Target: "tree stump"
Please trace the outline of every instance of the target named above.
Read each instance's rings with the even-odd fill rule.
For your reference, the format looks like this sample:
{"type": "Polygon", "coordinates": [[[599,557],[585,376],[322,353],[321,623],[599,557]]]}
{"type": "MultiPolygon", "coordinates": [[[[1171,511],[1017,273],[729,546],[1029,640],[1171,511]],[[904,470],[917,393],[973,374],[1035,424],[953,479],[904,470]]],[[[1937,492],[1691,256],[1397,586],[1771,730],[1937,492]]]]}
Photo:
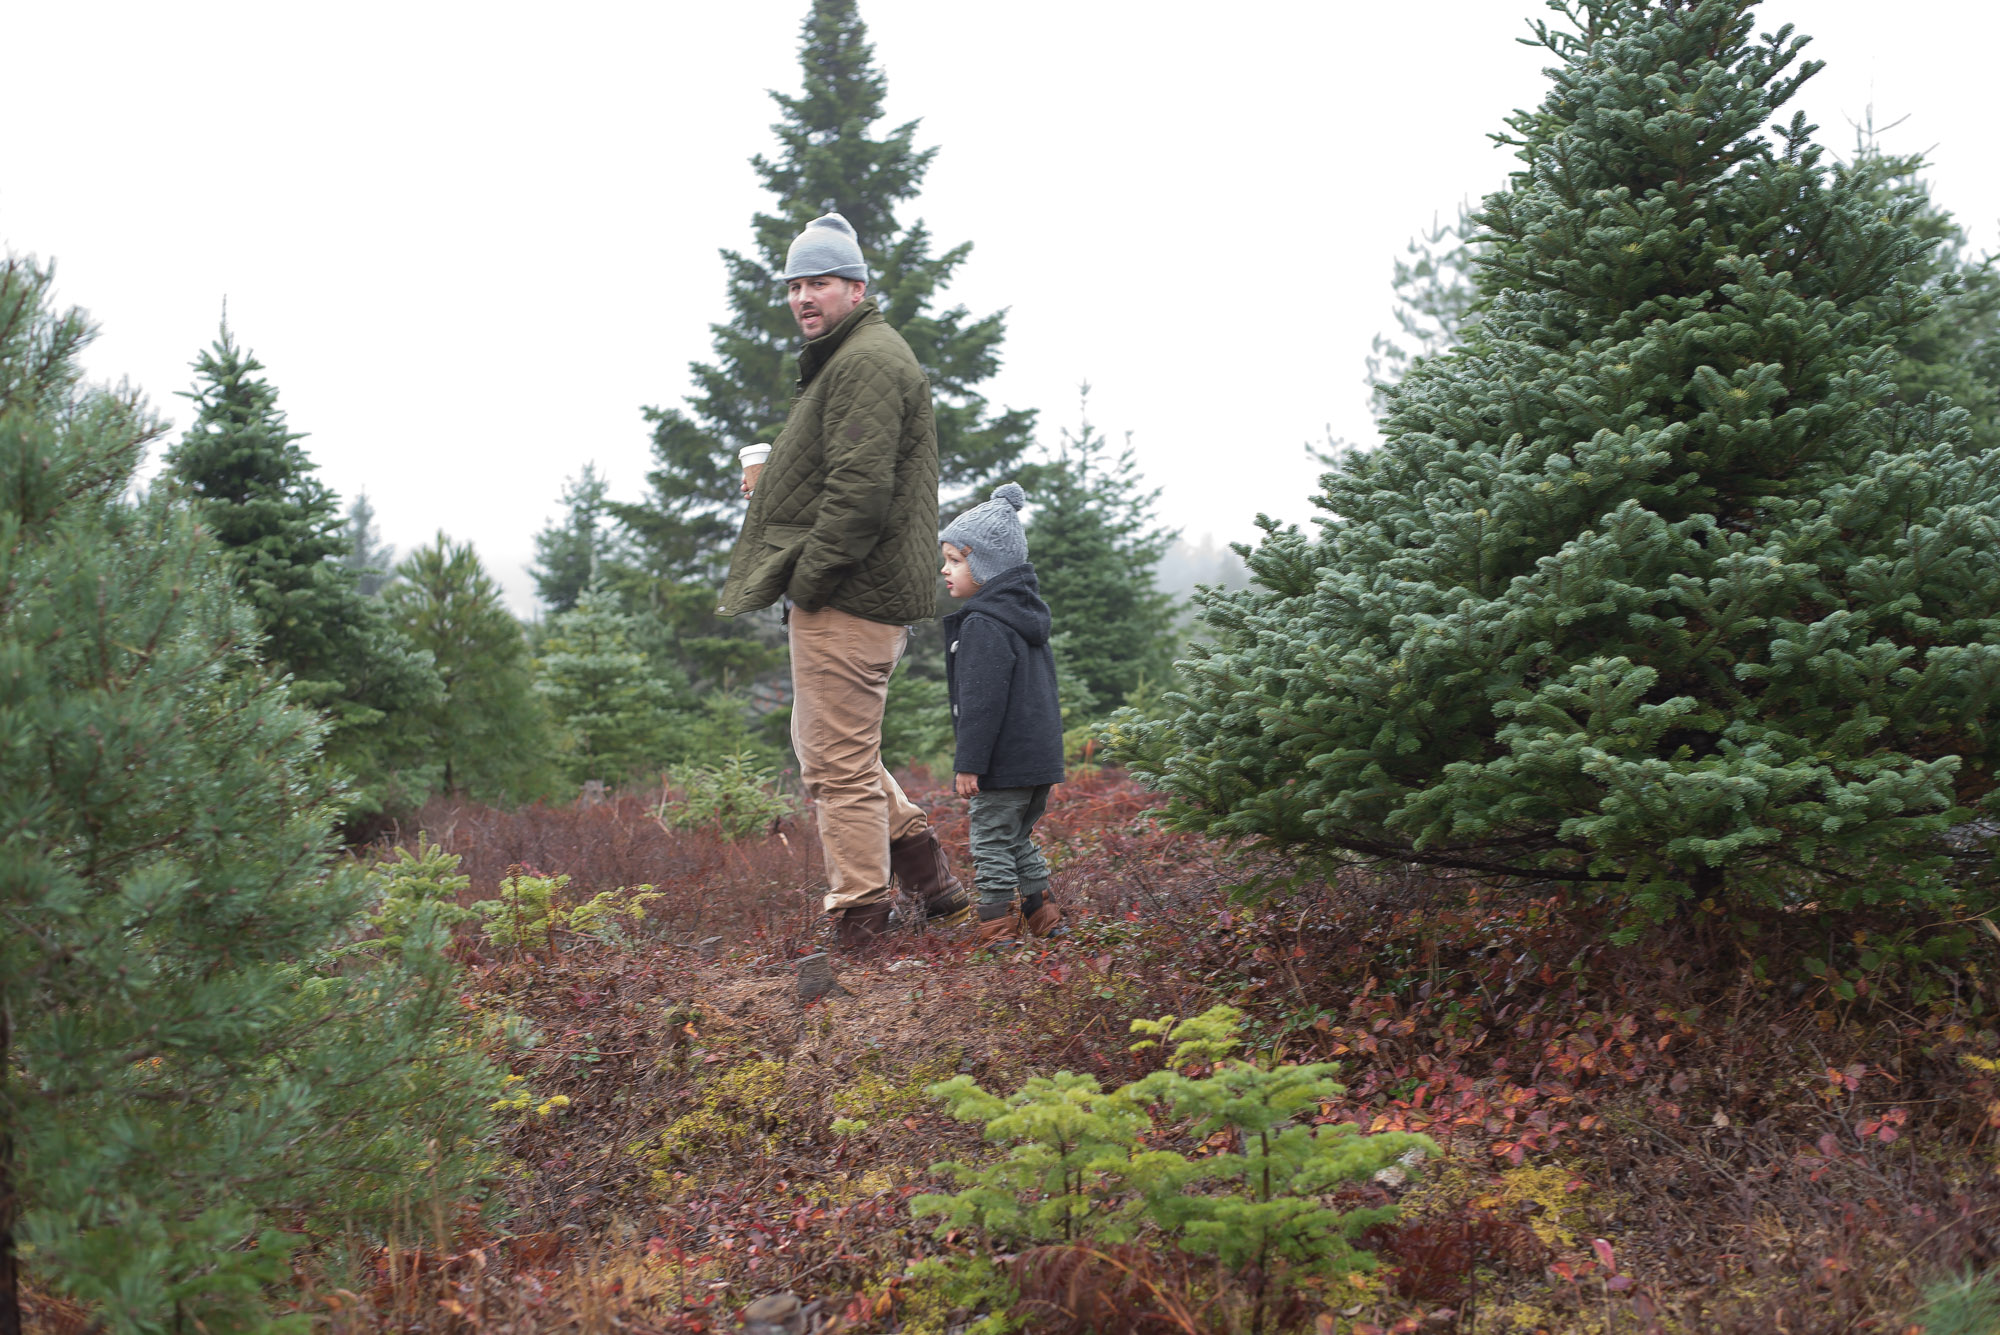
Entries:
{"type": "Polygon", "coordinates": [[[798,996],[802,1004],[818,1000],[830,995],[839,994],[845,995],[845,990],[840,988],[833,972],[830,956],[823,951],[801,959],[798,968],[798,996]]]}

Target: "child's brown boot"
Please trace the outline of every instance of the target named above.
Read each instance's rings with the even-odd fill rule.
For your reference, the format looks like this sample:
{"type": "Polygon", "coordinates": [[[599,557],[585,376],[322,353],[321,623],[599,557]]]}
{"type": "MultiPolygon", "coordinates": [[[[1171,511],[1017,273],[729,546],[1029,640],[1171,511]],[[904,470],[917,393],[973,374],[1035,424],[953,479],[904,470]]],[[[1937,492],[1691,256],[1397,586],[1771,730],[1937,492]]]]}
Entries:
{"type": "Polygon", "coordinates": [[[1024,927],[1017,902],[1011,899],[1005,903],[996,905],[981,904],[978,908],[978,922],[974,935],[974,944],[980,948],[1010,944],[1018,940],[1024,927]]]}
{"type": "Polygon", "coordinates": [[[1063,925],[1061,912],[1041,891],[1024,897],[1020,904],[1026,930],[1036,937],[1052,937],[1065,935],[1068,929],[1063,925]]]}

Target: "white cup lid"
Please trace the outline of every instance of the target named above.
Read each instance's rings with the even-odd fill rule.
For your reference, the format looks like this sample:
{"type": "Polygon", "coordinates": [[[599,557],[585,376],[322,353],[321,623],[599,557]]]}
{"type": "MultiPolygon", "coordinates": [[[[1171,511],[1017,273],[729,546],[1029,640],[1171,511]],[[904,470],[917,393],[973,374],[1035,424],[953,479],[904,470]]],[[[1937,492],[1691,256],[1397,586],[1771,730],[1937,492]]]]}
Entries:
{"type": "Polygon", "coordinates": [[[770,444],[753,444],[741,448],[739,455],[740,461],[746,465],[762,462],[768,458],[772,448],[770,444]]]}

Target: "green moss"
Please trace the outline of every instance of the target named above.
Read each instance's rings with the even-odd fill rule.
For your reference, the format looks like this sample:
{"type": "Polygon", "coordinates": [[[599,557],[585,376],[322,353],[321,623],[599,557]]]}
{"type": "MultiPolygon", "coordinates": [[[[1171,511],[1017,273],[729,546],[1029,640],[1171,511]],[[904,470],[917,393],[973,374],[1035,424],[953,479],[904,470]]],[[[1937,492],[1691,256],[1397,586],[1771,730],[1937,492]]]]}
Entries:
{"type": "Polygon", "coordinates": [[[1491,1330],[1523,1335],[1533,1332],[1560,1330],[1567,1335],[1605,1335],[1607,1327],[1604,1317],[1588,1312],[1559,1312],[1552,1308],[1531,1302],[1515,1300],[1501,1303],[1483,1312],[1480,1324],[1482,1330],[1489,1329],[1487,1322],[1492,1321],[1491,1330]]]}
{"type": "Polygon", "coordinates": [[[1570,1226],[1592,1193],[1590,1187],[1571,1169],[1557,1163],[1543,1166],[1515,1168],[1500,1174],[1494,1189],[1474,1201],[1474,1206],[1497,1209],[1506,1214],[1527,1213],[1526,1221],[1544,1244],[1558,1251],[1574,1250],[1579,1244],[1576,1232],[1570,1226]]]}
{"type": "Polygon", "coordinates": [[[1461,1158],[1434,1157],[1425,1164],[1423,1175],[1411,1183],[1399,1201],[1404,1218],[1429,1215],[1469,1201],[1491,1185],[1491,1179],[1483,1174],[1475,1174],[1461,1158]]]}
{"type": "Polygon", "coordinates": [[[1426,1165],[1425,1177],[1412,1185],[1401,1201],[1405,1217],[1445,1213],[1462,1204],[1524,1219],[1543,1243],[1559,1253],[1579,1248],[1586,1208],[1604,1209],[1615,1204],[1615,1198],[1589,1185],[1572,1165],[1552,1164],[1514,1168],[1493,1176],[1458,1159],[1444,1158],[1426,1165]]]}
{"type": "Polygon", "coordinates": [[[675,1120],[653,1141],[634,1145],[631,1151],[654,1167],[653,1182],[656,1189],[671,1189],[671,1168],[722,1148],[737,1153],[772,1153],[777,1149],[780,1134],[791,1121],[786,1112],[785,1066],[781,1062],[759,1059],[740,1063],[710,1080],[702,1090],[701,1107],[675,1120]]]}
{"type": "MultiPolygon", "coordinates": [[[[809,1117],[809,1096],[796,1095],[791,1086],[792,1073],[784,1062],[746,1055],[702,1085],[698,1107],[674,1120],[653,1138],[631,1146],[631,1152],[653,1167],[652,1183],[656,1192],[671,1193],[675,1169],[686,1170],[718,1153],[738,1156],[770,1154],[809,1117]]],[[[829,1097],[835,1134],[854,1135],[929,1109],[926,1089],[955,1071],[959,1058],[956,1049],[893,1076],[872,1065],[865,1067],[829,1097]]],[[[901,1174],[876,1168],[854,1190],[868,1192],[892,1189],[901,1174]]],[[[720,1034],[707,1040],[715,1046],[737,1040],[720,1034]]]]}
{"type": "Polygon", "coordinates": [[[831,1099],[833,1110],[839,1118],[865,1121],[873,1125],[930,1110],[926,1091],[931,1085],[948,1078],[956,1069],[960,1054],[954,1052],[914,1067],[899,1080],[894,1080],[873,1069],[863,1069],[852,1081],[833,1092],[831,1099]]]}

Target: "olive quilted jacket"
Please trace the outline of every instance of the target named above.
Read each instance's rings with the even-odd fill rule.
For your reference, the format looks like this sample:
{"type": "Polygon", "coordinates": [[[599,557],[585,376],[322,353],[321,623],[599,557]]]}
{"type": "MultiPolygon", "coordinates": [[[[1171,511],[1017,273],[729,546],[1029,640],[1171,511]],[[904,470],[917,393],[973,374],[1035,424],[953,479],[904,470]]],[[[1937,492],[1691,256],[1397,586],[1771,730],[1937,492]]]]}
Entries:
{"type": "Polygon", "coordinates": [[[808,611],[829,606],[879,623],[908,624],[936,616],[939,464],[929,384],[912,351],[868,299],[831,331],[807,343],[801,353],[799,390],[786,423],[765,464],[731,559],[719,612],[733,616],[769,606],[783,594],[808,611]]]}

